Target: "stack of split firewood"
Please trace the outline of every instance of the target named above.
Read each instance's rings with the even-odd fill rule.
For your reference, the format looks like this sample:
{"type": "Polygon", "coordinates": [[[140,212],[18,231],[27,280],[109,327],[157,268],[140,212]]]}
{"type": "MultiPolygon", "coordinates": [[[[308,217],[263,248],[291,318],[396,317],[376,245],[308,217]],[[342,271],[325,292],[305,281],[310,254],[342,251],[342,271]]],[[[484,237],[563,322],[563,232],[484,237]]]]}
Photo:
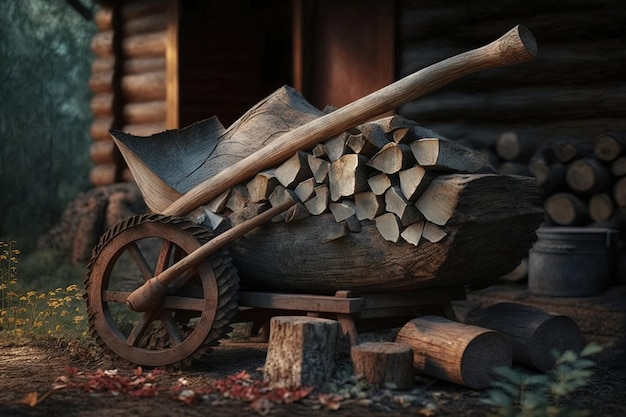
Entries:
{"type": "Polygon", "coordinates": [[[393,242],[402,240],[417,246],[422,238],[434,243],[447,235],[443,227],[450,218],[458,201],[451,193],[449,179],[436,179],[443,174],[456,172],[467,173],[488,173],[493,171],[487,160],[478,152],[452,142],[413,122],[396,115],[361,125],[351,131],[336,136],[316,146],[310,151],[300,151],[275,169],[260,172],[237,193],[224,193],[222,197],[212,201],[208,208],[215,227],[219,228],[222,218],[216,218],[216,213],[223,212],[224,204],[234,208],[268,200],[275,205],[285,192],[292,192],[300,203],[276,220],[289,222],[330,211],[337,223],[345,221],[353,233],[360,230],[360,221],[373,220],[383,239],[393,242]]]}
{"type": "Polygon", "coordinates": [[[624,223],[624,210],[626,206],[626,138],[623,133],[603,133],[590,142],[573,143],[569,142],[559,142],[553,143],[538,151],[529,164],[529,169],[545,192],[544,207],[550,223],[561,226],[577,226],[596,225],[620,228],[624,223]]]}

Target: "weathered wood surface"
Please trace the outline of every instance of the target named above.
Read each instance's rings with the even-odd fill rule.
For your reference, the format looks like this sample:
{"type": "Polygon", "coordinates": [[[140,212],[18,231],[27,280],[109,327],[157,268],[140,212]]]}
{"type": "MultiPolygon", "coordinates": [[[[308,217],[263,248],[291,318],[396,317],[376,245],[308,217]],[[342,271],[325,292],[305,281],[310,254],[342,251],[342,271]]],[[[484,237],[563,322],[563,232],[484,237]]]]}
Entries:
{"type": "Polygon", "coordinates": [[[335,349],[339,335],[339,325],[337,321],[320,318],[297,316],[279,316],[271,318],[270,327],[270,334],[266,360],[263,370],[265,381],[275,388],[319,387],[325,382],[331,379],[335,368],[335,349]]]}
{"type": "MultiPolygon", "coordinates": [[[[387,292],[435,286],[491,281],[516,267],[536,238],[534,231],[543,219],[540,192],[531,178],[483,174],[466,175],[456,174],[439,177],[440,182],[448,184],[457,200],[456,208],[444,227],[435,229],[443,233],[435,244],[424,238],[415,248],[415,237],[409,237],[406,242],[398,236],[402,231],[399,221],[392,213],[385,214],[397,228],[389,232],[393,237],[388,240],[382,236],[375,221],[362,220],[360,232],[342,235],[340,239],[334,239],[337,223],[331,214],[326,213],[293,223],[274,223],[264,225],[247,234],[230,248],[244,282],[251,287],[258,288],[329,293],[343,289],[349,289],[359,292],[383,291],[387,292]]],[[[429,228],[437,225],[427,222],[429,228]]]]}
{"type": "Polygon", "coordinates": [[[377,384],[382,386],[387,383],[393,384],[399,389],[409,389],[413,384],[413,353],[410,347],[403,344],[391,342],[367,342],[351,347],[351,357],[355,375],[362,377],[370,383],[377,384]]]}
{"type": "Polygon", "coordinates": [[[567,350],[580,351],[583,346],[583,338],[576,322],[569,317],[561,315],[550,314],[536,307],[512,303],[496,303],[483,310],[477,310],[471,313],[466,319],[466,323],[498,331],[507,337],[512,347],[513,360],[527,366],[532,367],[544,372],[548,370],[553,366],[556,359],[552,354],[553,350],[563,353],[567,350]]]}
{"type": "Polygon", "coordinates": [[[462,324],[437,316],[424,316],[412,320],[403,326],[396,337],[395,342],[406,344],[412,348],[414,355],[413,364],[418,371],[435,377],[476,389],[481,389],[489,387],[495,376],[493,369],[499,366],[510,366],[512,362],[512,353],[510,344],[504,335],[495,331],[476,326],[462,324]]]}

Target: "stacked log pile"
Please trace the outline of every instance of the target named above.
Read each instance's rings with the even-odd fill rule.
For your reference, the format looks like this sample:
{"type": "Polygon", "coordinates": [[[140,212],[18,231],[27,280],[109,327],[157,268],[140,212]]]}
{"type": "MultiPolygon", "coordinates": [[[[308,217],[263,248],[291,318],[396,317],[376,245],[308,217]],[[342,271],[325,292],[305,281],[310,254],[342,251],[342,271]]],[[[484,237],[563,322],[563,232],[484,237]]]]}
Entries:
{"type": "Polygon", "coordinates": [[[624,225],[624,208],[626,208],[626,139],[622,133],[607,133],[600,134],[591,142],[555,142],[538,151],[529,164],[529,169],[543,189],[545,197],[544,206],[550,223],[561,226],[585,226],[592,225],[619,228],[624,225]]]}

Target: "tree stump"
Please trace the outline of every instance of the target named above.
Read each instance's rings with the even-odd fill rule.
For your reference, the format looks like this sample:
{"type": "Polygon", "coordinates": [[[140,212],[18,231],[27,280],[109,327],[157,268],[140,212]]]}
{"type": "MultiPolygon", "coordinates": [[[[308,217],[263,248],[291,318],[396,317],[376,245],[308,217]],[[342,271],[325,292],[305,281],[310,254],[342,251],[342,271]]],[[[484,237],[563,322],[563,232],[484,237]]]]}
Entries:
{"type": "Polygon", "coordinates": [[[364,377],[369,383],[382,385],[386,383],[392,383],[399,389],[407,389],[413,385],[413,353],[410,347],[403,344],[391,342],[370,342],[351,347],[351,356],[355,375],[364,377]]]}
{"type": "Polygon", "coordinates": [[[264,368],[264,380],[268,382],[272,388],[318,387],[331,378],[335,368],[335,355],[336,345],[339,333],[339,323],[333,320],[302,316],[281,316],[272,318],[270,322],[270,334],[266,360],[264,368]]]}
{"type": "Polygon", "coordinates": [[[414,353],[413,364],[418,371],[434,377],[466,386],[475,389],[487,388],[495,377],[492,369],[502,366],[510,366],[512,362],[511,346],[505,336],[495,331],[475,326],[458,323],[439,316],[425,316],[411,320],[402,327],[394,341],[406,344],[412,348],[414,353]]]}
{"type": "Polygon", "coordinates": [[[561,352],[571,349],[578,352],[583,346],[583,339],[579,328],[575,321],[567,316],[550,314],[536,307],[512,303],[499,303],[473,313],[466,319],[466,323],[502,332],[511,344],[513,355],[515,361],[542,371],[546,371],[554,365],[555,359],[552,355],[552,349],[561,352]]]}

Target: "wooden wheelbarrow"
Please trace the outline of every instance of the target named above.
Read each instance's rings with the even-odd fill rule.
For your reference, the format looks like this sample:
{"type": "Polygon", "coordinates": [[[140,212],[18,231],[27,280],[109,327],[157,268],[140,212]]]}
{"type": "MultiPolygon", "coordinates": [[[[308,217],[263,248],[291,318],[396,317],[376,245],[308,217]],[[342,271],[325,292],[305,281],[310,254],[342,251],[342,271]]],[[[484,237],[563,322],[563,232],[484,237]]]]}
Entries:
{"type": "MultiPolygon", "coordinates": [[[[532,59],[536,53],[535,39],[525,27],[517,26],[497,40],[483,47],[463,53],[423,69],[361,99],[285,133],[273,141],[182,194],[165,184],[158,176],[143,172],[133,172],[148,206],[155,213],[126,219],[103,235],[89,264],[86,285],[90,328],[96,340],[115,354],[133,363],[149,366],[179,365],[201,357],[230,331],[229,324],[238,321],[265,321],[276,314],[313,314],[337,318],[353,344],[358,343],[357,326],[366,321],[386,320],[387,326],[395,318],[404,318],[427,313],[453,317],[449,301],[464,298],[463,280],[437,283],[438,288],[404,287],[381,294],[376,291],[353,293],[349,287],[330,294],[309,294],[306,289],[285,293],[274,291],[256,291],[242,279],[240,290],[238,272],[227,249],[236,241],[299,202],[287,192],[271,208],[219,234],[194,222],[190,214],[231,188],[265,169],[273,167],[301,151],[421,96],[465,75],[488,68],[506,66],[532,59]],[[151,192],[158,185],[160,192],[151,192]]],[[[115,139],[130,167],[138,158],[115,139]]],[[[541,216],[537,211],[532,214],[538,226],[541,216]]]]}

